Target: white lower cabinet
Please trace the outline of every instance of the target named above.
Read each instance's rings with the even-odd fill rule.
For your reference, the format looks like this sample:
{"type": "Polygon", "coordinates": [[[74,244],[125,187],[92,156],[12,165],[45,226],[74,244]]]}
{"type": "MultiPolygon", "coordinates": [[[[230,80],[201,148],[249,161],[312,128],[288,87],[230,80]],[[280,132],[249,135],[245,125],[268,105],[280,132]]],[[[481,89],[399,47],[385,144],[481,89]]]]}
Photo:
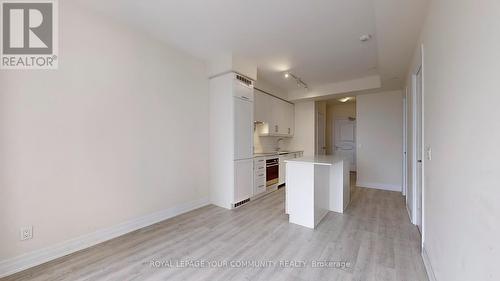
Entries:
{"type": "Polygon", "coordinates": [[[253,196],[253,178],[254,174],[253,165],[254,162],[253,159],[246,159],[244,160],[238,160],[234,161],[235,186],[234,195],[234,202],[237,203],[244,200],[248,199],[253,196]]]}
{"type": "Polygon", "coordinates": [[[266,191],[266,183],[265,179],[259,179],[255,180],[254,192],[254,196],[258,195],[266,191]]]}
{"type": "Polygon", "coordinates": [[[279,178],[278,185],[284,184],[285,183],[286,175],[286,164],[284,161],[289,158],[287,158],[286,155],[281,155],[283,156],[279,156],[279,178]]]}
{"type": "Polygon", "coordinates": [[[284,184],[286,181],[286,162],[284,161],[291,159],[302,157],[303,152],[298,152],[294,153],[284,154],[280,156],[279,157],[279,185],[284,184]]]}
{"type": "Polygon", "coordinates": [[[254,159],[254,193],[253,195],[255,196],[262,193],[266,191],[266,161],[265,157],[258,157],[254,159]]]}
{"type": "MultiPolygon", "coordinates": [[[[253,177],[253,196],[256,196],[267,191],[266,180],[266,157],[254,157],[253,168],[254,172],[253,177]]],[[[295,152],[293,153],[283,154],[279,156],[279,175],[278,184],[280,185],[285,183],[286,177],[286,165],[285,161],[289,159],[293,159],[295,158],[302,157],[303,152],[295,152]]]]}

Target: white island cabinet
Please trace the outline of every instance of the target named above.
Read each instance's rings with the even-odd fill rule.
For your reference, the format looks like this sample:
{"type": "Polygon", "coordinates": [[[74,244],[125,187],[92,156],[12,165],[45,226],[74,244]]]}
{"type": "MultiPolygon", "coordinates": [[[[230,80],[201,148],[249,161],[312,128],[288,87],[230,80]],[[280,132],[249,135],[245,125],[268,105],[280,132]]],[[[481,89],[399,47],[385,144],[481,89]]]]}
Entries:
{"type": "Polygon", "coordinates": [[[339,156],[319,155],[317,156],[305,157],[294,159],[286,160],[286,213],[289,214],[289,222],[311,228],[315,228],[329,211],[343,213],[350,201],[349,161],[339,156]]]}

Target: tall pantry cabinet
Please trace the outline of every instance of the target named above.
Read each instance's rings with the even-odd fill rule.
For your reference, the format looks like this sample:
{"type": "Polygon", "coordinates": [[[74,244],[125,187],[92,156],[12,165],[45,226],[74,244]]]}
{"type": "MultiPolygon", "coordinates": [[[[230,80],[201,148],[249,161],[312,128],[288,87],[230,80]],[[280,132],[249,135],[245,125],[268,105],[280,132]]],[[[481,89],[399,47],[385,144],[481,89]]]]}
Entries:
{"type": "Polygon", "coordinates": [[[253,81],[237,73],[228,73],[209,79],[210,93],[209,147],[210,155],[210,199],[213,204],[230,209],[245,203],[253,194],[253,103],[254,99],[253,88],[253,81]]]}

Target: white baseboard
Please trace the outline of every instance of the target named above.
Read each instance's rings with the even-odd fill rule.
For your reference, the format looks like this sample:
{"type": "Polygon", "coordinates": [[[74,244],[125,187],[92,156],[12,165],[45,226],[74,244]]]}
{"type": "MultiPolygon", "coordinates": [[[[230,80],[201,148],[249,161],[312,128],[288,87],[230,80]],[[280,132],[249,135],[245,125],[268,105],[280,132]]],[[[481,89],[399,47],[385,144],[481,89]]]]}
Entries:
{"type": "Polygon", "coordinates": [[[389,191],[393,191],[402,192],[402,186],[400,185],[389,184],[377,183],[373,183],[358,181],[360,182],[356,182],[356,186],[374,189],[377,189],[389,191]]]}
{"type": "Polygon", "coordinates": [[[431,264],[427,253],[425,247],[423,247],[422,252],[422,257],[424,264],[429,280],[430,281],[437,281],[436,277],[435,276],[434,271],[431,264]]]}
{"type": "Polygon", "coordinates": [[[81,250],[134,231],[154,224],[190,211],[210,204],[208,198],[203,198],[198,200],[186,203],[167,209],[141,217],[133,219],[123,223],[107,228],[98,230],[94,232],[45,248],[28,253],[20,256],[5,260],[0,261],[0,278],[7,276],[58,258],[81,250]]]}
{"type": "Polygon", "coordinates": [[[408,207],[409,206],[405,204],[405,206],[409,219],[411,223],[415,225],[415,223],[413,221],[410,211],[408,207]]]}

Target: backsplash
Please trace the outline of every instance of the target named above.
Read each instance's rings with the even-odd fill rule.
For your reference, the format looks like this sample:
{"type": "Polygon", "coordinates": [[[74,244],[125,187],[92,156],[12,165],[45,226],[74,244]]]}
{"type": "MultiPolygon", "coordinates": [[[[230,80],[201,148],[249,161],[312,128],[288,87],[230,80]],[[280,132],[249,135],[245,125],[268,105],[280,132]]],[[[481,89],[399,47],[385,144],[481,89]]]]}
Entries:
{"type": "MultiPolygon", "coordinates": [[[[275,151],[276,151],[277,147],[277,142],[280,137],[260,137],[257,132],[254,131],[254,153],[270,152],[275,151]]],[[[280,138],[282,139],[279,143],[280,150],[284,151],[289,150],[290,142],[291,138],[280,138]]]]}

